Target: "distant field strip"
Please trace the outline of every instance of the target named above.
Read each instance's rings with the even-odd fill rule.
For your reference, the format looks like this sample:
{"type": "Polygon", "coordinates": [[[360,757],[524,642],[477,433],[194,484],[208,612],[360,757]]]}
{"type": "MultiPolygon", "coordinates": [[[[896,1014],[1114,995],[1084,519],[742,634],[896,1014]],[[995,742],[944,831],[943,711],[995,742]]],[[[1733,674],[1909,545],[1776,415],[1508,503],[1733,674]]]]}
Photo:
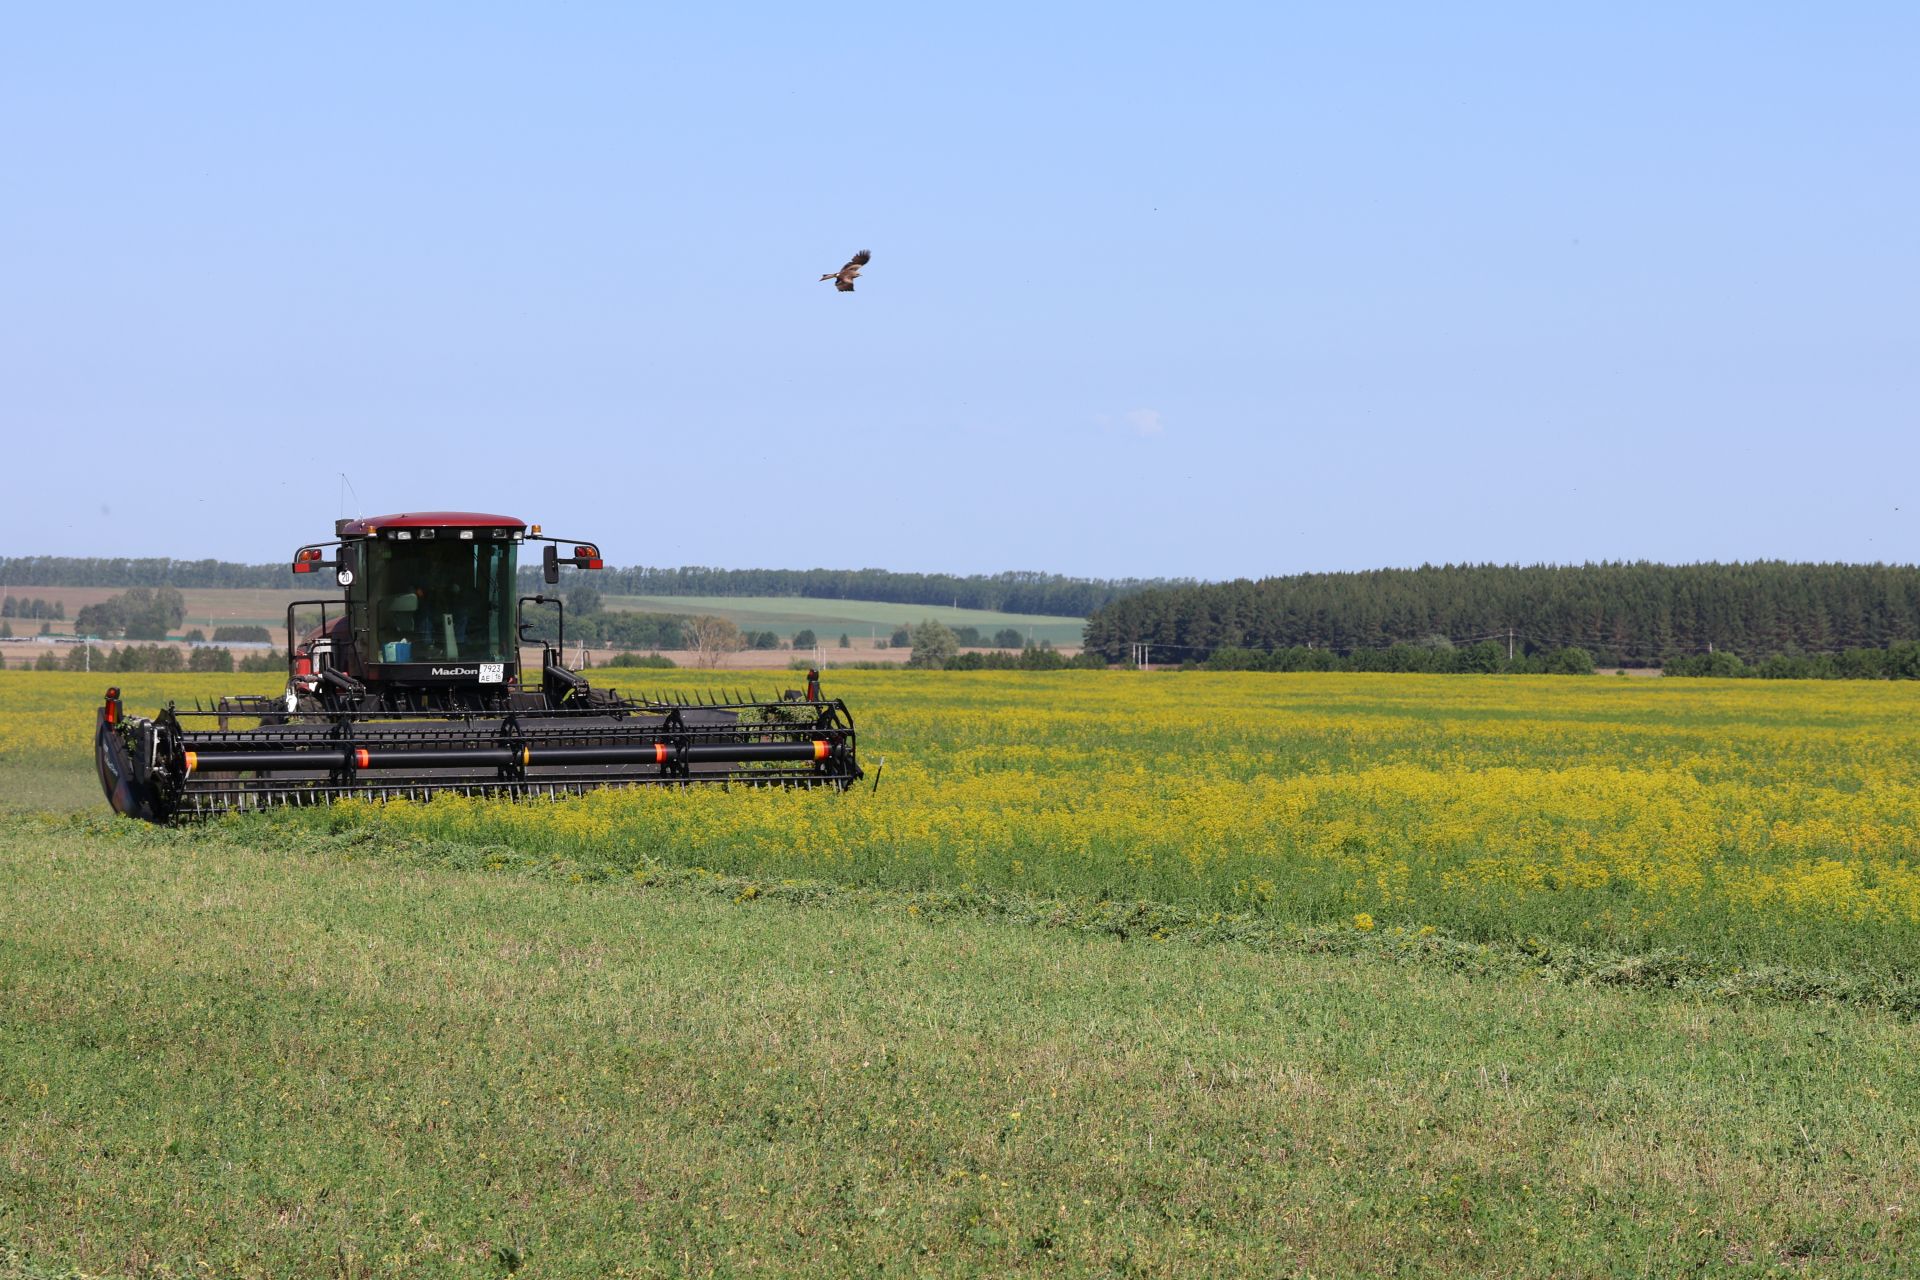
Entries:
{"type": "MultiPolygon", "coordinates": [[[[951,627],[974,626],[988,639],[1003,627],[1018,630],[1024,639],[1078,648],[1086,620],[1073,617],[1021,614],[940,606],[799,597],[635,596],[609,595],[602,602],[608,609],[689,615],[710,614],[730,619],[749,630],[775,630],[784,638],[805,627],[817,632],[823,645],[832,647],[843,632],[858,640],[885,639],[894,627],[931,618],[951,627]]],[[[223,625],[252,624],[269,627],[278,642],[283,642],[288,603],[298,600],[338,597],[328,578],[305,590],[203,588],[183,590],[188,613],[181,627],[207,630],[223,625]]],[[[35,588],[32,592],[49,601],[64,601],[69,620],[82,608],[119,593],[107,588],[35,588]]],[[[568,580],[568,585],[593,585],[596,579],[589,573],[568,580]]],[[[54,630],[67,630],[69,623],[53,623],[54,630]]]]}
{"type": "Polygon", "coordinates": [[[783,637],[798,627],[816,630],[823,644],[831,646],[841,633],[885,639],[894,626],[932,619],[950,627],[975,626],[987,640],[999,629],[1014,628],[1036,643],[1044,639],[1058,646],[1080,646],[1085,620],[1080,618],[1019,614],[944,606],[797,597],[606,596],[606,608],[648,612],[711,614],[727,618],[748,629],[781,631],[783,637]]]}
{"type": "MultiPolygon", "coordinates": [[[[868,770],[887,759],[878,792],[608,792],[556,804],[453,799],[279,818],[552,854],[619,871],[661,863],[763,877],[811,877],[900,888],[1005,887],[1025,894],[1155,902],[1366,930],[1444,929],[1456,935],[1533,947],[1679,948],[1729,963],[1911,973],[1920,956],[1920,688],[1907,683],[1659,682],[1571,678],[843,672],[830,686],[853,707],[868,770]]],[[[57,767],[85,779],[92,709],[102,678],[8,673],[0,681],[0,775],[57,767]]],[[[122,677],[130,709],[152,710],[162,692],[231,690],[236,678],[122,677]]],[[[647,672],[633,688],[703,688],[702,673],[647,672]]]]}

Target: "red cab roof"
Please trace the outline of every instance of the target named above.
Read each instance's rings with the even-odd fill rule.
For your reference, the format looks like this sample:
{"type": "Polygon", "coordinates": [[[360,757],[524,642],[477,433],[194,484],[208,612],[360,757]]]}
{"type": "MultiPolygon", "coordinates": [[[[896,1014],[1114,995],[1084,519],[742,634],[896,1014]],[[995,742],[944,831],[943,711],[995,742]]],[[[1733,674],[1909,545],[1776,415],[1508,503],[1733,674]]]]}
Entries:
{"type": "Polygon", "coordinates": [[[504,527],[521,530],[526,528],[526,522],[510,516],[458,511],[432,511],[403,513],[361,518],[343,522],[337,536],[347,537],[366,536],[381,528],[451,527],[456,528],[495,528],[504,527]]]}

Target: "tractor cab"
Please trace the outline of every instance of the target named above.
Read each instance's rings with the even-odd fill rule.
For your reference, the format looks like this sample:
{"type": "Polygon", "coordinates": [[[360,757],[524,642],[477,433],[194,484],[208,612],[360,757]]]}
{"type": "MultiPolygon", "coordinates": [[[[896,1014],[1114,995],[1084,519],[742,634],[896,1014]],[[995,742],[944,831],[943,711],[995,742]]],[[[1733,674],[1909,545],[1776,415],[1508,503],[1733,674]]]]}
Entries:
{"type": "Polygon", "coordinates": [[[367,639],[365,653],[372,678],[463,679],[465,667],[517,663],[514,617],[517,546],[523,530],[508,528],[396,526],[366,537],[359,545],[361,568],[349,590],[349,599],[358,601],[367,639]],[[375,675],[372,667],[395,669],[375,675]],[[426,672],[405,670],[425,666],[426,672]]]}
{"type": "MultiPolygon", "coordinates": [[[[465,512],[425,512],[342,520],[335,525],[338,542],[330,559],[324,546],[306,546],[296,553],[293,569],[301,574],[332,567],[344,600],[299,602],[323,607],[322,622],[292,651],[292,676],[297,692],[311,692],[328,683],[336,692],[359,696],[358,684],[384,691],[388,698],[410,690],[429,700],[479,706],[502,701],[520,685],[517,565],[520,546],[529,538],[542,539],[541,530],[512,517],[465,512]]],[[[548,580],[557,579],[557,563],[600,568],[598,548],[574,547],[577,556],[563,560],[548,546],[548,580]]]]}

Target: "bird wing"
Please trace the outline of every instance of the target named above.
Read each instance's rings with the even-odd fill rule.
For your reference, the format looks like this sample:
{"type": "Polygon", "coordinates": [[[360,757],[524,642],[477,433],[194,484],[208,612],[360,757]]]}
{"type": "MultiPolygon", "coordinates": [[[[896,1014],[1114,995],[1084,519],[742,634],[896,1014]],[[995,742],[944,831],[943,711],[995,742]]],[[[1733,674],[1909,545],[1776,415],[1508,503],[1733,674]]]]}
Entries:
{"type": "Polygon", "coordinates": [[[836,273],[830,276],[823,276],[822,279],[833,279],[839,291],[854,291],[853,281],[859,274],[860,268],[871,260],[871,251],[863,249],[859,251],[836,273]]]}

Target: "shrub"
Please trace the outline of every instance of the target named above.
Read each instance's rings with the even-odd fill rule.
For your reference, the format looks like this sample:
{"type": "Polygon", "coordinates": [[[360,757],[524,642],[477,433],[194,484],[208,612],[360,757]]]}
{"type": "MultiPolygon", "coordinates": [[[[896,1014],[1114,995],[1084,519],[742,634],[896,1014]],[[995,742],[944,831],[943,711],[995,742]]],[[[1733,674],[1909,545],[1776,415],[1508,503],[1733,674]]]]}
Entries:
{"type": "Polygon", "coordinates": [[[262,653],[252,653],[239,659],[236,668],[240,673],[252,673],[284,672],[286,668],[286,660],[284,655],[270,649],[262,653]]]}
{"type": "Polygon", "coordinates": [[[669,669],[678,666],[673,660],[661,654],[653,653],[641,655],[629,652],[622,652],[614,655],[604,666],[608,667],[625,668],[669,669]]]}
{"type": "Polygon", "coordinates": [[[76,616],[76,631],[110,637],[124,632],[128,637],[153,639],[164,638],[170,629],[183,621],[186,613],[184,597],[180,591],[171,587],[152,589],[137,586],[102,602],[82,608],[76,616]]]}
{"type": "Polygon", "coordinates": [[[119,672],[176,672],[184,669],[186,664],[179,650],[171,645],[128,645],[121,648],[112,656],[112,668],[119,672]]]}
{"type": "Polygon", "coordinates": [[[916,668],[942,669],[958,655],[958,644],[954,633],[941,623],[931,620],[924,620],[912,629],[913,639],[912,653],[907,665],[916,668]]]}
{"type": "Polygon", "coordinates": [[[570,640],[579,640],[602,647],[633,650],[648,650],[666,648],[695,648],[689,629],[693,620],[686,615],[649,613],[614,610],[577,616],[569,609],[567,616],[567,632],[570,640]]]}
{"type": "Polygon", "coordinates": [[[582,619],[589,615],[599,613],[602,609],[602,594],[593,586],[583,583],[577,583],[565,591],[565,609],[569,619],[582,619]]]}
{"type": "Polygon", "coordinates": [[[1664,670],[1668,676],[1715,678],[1733,678],[1747,675],[1746,664],[1735,654],[1723,650],[1714,653],[1693,655],[1676,659],[1666,664],[1664,670]]]}
{"type": "Polygon", "coordinates": [[[1578,675],[1593,675],[1595,667],[1592,655],[1586,650],[1577,646],[1567,646],[1554,651],[1547,656],[1543,669],[1545,674],[1578,675]]]}
{"type": "Polygon", "coordinates": [[[232,672],[234,668],[234,660],[232,652],[228,649],[215,647],[202,647],[193,650],[187,664],[187,670],[195,672],[232,672]]]}
{"type": "Polygon", "coordinates": [[[690,646],[695,652],[697,665],[703,668],[717,667],[722,657],[743,647],[745,638],[738,625],[730,620],[710,615],[702,615],[689,620],[686,626],[690,646]]]}
{"type": "Polygon", "coordinates": [[[71,648],[61,666],[68,671],[83,671],[90,670],[103,671],[112,669],[113,655],[106,650],[90,645],[83,644],[71,648]]]}
{"type": "Polygon", "coordinates": [[[946,669],[952,671],[1004,671],[1008,670],[1049,671],[1072,669],[1104,669],[1107,663],[1097,651],[1087,650],[1070,659],[1061,655],[1058,651],[1028,648],[1017,654],[1001,651],[960,653],[946,663],[946,669]]]}

